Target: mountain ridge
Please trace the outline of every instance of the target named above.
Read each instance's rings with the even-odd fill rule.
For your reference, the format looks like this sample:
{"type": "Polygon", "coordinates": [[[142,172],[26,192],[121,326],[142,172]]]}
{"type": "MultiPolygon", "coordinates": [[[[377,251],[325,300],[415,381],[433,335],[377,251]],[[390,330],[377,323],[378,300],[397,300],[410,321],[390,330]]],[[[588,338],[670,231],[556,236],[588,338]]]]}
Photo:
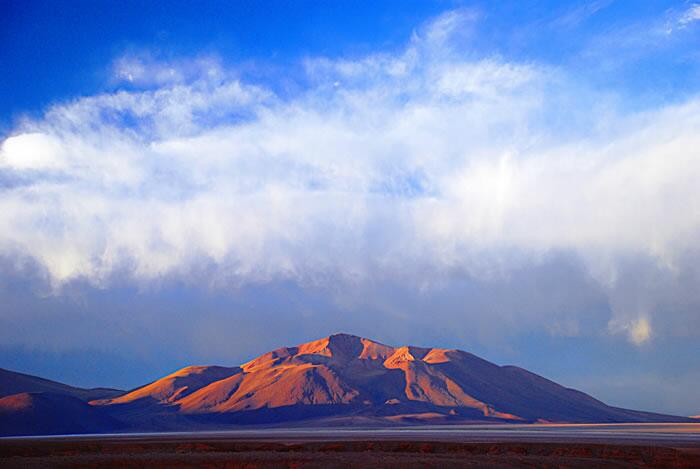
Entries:
{"type": "Polygon", "coordinates": [[[322,406],[337,406],[337,412],[358,415],[397,417],[430,413],[443,416],[443,420],[470,420],[528,422],[544,421],[585,423],[592,422],[654,421],[684,418],[611,407],[582,392],[568,388],[516,366],[499,366],[463,350],[407,346],[395,347],[351,334],[339,333],[295,346],[274,349],[237,367],[197,367],[198,380],[190,386],[192,367],[184,368],[155,382],[113,399],[95,401],[95,406],[145,404],[144,397],[159,410],[186,415],[228,415],[233,423],[243,413],[275,413],[274,409],[294,408],[298,419],[317,417],[313,409],[320,410],[322,406]],[[182,386],[172,386],[173,376],[181,376],[182,386]]]}
{"type": "MultiPolygon", "coordinates": [[[[222,429],[251,424],[280,425],[385,425],[440,424],[483,422],[498,423],[529,423],[540,422],[563,423],[680,422],[696,421],[690,418],[612,407],[578,390],[567,388],[525,369],[511,365],[500,366],[463,350],[409,346],[396,347],[350,334],[339,333],[294,346],[281,347],[254,358],[238,366],[187,366],[154,381],[126,392],[111,390],[108,394],[87,401],[89,409],[65,400],[65,405],[105,425],[103,431],[156,431],[222,429]]],[[[60,399],[32,396],[46,408],[51,401],[61,406],[60,399]]],[[[52,382],[51,390],[63,389],[73,393],[76,388],[52,382]]],[[[4,416],[12,414],[12,406],[6,403],[4,416]]],[[[63,418],[70,420],[70,411],[63,418]]]]}

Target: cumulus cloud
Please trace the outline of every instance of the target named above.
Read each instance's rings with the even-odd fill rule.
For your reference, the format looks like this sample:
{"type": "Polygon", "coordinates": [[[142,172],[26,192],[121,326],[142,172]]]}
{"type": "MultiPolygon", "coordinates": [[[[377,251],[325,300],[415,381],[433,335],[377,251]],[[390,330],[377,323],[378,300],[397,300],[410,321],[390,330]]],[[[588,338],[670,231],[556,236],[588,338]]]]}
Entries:
{"type": "Polygon", "coordinates": [[[674,279],[687,274],[686,254],[698,249],[700,189],[700,98],[637,113],[616,109],[608,95],[599,94],[556,67],[464,52],[464,42],[475,15],[468,11],[449,12],[416,32],[402,51],[349,59],[307,58],[304,69],[310,87],[292,96],[279,96],[263,84],[244,81],[211,58],[166,63],[130,56],[115,61],[115,79],[128,82],[129,87],[52,106],[41,119],[26,121],[1,143],[0,174],[22,182],[0,188],[0,254],[39,264],[55,289],[76,279],[107,287],[117,276],[139,284],[170,278],[195,279],[222,287],[285,280],[314,285],[338,281],[359,283],[387,278],[420,288],[437,288],[453,275],[492,280],[506,277],[515,269],[539,265],[548,253],[563,252],[582,261],[591,277],[611,295],[611,331],[627,333],[635,344],[651,338],[651,324],[615,296],[641,295],[650,316],[671,312],[657,311],[665,303],[619,287],[630,280],[624,267],[630,259],[641,259],[646,269],[676,285],[674,279]]]}

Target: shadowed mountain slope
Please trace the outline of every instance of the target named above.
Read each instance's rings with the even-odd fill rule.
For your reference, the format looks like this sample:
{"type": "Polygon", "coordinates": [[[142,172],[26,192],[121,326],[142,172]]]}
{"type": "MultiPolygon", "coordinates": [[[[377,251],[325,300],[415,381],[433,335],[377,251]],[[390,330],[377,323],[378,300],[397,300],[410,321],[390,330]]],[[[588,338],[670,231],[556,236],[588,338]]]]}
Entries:
{"type": "Polygon", "coordinates": [[[73,434],[111,432],[123,429],[123,424],[106,414],[103,409],[92,406],[77,398],[68,395],[51,393],[21,393],[0,398],[0,435],[73,434]]]}
{"type": "Polygon", "coordinates": [[[29,375],[0,368],[0,397],[8,396],[20,393],[37,393],[46,392],[71,396],[86,401],[98,399],[112,398],[124,393],[124,391],[106,388],[99,388],[87,389],[70,386],[65,384],[29,375]]]}

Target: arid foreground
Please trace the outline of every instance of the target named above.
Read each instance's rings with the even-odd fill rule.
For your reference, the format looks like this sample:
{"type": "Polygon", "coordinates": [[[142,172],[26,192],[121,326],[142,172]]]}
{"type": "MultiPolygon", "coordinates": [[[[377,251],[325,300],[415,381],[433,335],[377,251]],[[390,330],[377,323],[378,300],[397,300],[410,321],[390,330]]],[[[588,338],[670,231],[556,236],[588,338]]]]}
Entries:
{"type": "Polygon", "coordinates": [[[437,467],[553,467],[562,468],[615,467],[654,467],[689,468],[700,467],[700,443],[697,430],[673,427],[636,429],[628,426],[620,430],[606,426],[568,426],[562,429],[535,426],[527,430],[412,431],[311,429],[287,431],[283,429],[195,434],[157,434],[66,437],[18,438],[0,439],[0,466],[9,468],[70,467],[235,467],[258,468],[297,467],[307,468],[328,467],[437,467]]]}

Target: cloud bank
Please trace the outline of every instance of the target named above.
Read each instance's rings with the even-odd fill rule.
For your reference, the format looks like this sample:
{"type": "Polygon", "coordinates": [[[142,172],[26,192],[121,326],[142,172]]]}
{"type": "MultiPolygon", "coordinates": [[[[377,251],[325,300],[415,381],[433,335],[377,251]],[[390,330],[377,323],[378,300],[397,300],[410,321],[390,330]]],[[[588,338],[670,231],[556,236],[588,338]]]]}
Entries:
{"type": "Polygon", "coordinates": [[[252,81],[214,58],[161,62],[145,56],[124,56],[114,63],[115,91],[54,105],[39,119],[26,119],[3,141],[0,150],[0,254],[19,272],[29,264],[37,266],[55,291],[72,282],[85,281],[104,289],[118,280],[143,286],[171,279],[219,288],[284,281],[317,287],[332,284],[362,285],[388,279],[418,290],[440,290],[456,276],[498,282],[523,269],[536,268],[554,253],[574,257],[608,296],[611,313],[608,329],[642,345],[656,334],[651,325],[667,324],[666,334],[688,334],[688,323],[698,325],[697,261],[700,242],[700,98],[691,96],[681,102],[635,112],[620,107],[613,93],[594,90],[565,69],[546,64],[514,62],[498,56],[481,56],[467,48],[474,12],[454,10],[421,27],[401,51],[351,58],[310,57],[303,63],[302,91],[282,95],[268,84],[252,81]]]}

